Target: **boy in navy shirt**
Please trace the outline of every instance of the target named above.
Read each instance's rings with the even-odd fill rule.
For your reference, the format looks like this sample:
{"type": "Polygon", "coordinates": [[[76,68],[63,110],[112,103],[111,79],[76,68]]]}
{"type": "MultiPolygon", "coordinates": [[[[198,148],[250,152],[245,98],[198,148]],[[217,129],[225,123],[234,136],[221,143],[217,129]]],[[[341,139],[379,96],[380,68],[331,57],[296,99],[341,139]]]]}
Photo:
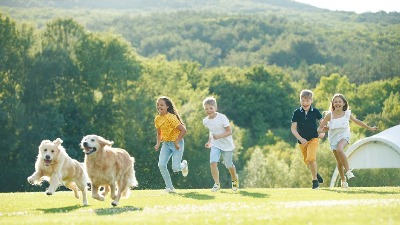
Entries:
{"type": "Polygon", "coordinates": [[[296,109],[293,113],[292,120],[291,131],[298,141],[300,150],[301,150],[305,164],[310,171],[312,176],[312,189],[318,189],[320,183],[323,183],[323,179],[317,172],[316,154],[319,146],[319,142],[318,138],[323,138],[326,133],[318,133],[317,130],[318,126],[317,121],[322,119],[322,115],[318,109],[312,107],[313,97],[313,92],[309,90],[302,90],[300,93],[300,99],[301,107],[296,109]]]}

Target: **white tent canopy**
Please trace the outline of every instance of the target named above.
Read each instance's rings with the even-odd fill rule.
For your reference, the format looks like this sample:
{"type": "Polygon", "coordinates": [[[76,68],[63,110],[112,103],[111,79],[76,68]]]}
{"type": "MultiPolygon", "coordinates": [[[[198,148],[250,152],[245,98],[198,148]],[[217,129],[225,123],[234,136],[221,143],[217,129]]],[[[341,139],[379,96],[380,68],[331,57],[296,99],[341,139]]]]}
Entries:
{"type": "MultiPolygon", "coordinates": [[[[347,155],[350,168],[359,169],[382,168],[400,168],[400,125],[397,125],[372,136],[362,139],[358,141],[351,145],[345,153],[347,155]]],[[[338,174],[337,166],[331,178],[330,188],[334,187],[338,174]]]]}

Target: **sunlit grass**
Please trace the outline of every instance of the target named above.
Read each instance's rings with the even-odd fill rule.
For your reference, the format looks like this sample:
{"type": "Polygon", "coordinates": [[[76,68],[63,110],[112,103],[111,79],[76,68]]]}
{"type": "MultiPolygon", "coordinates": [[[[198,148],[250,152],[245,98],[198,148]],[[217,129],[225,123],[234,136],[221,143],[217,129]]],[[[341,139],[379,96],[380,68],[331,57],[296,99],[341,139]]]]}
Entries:
{"type": "Polygon", "coordinates": [[[89,206],[82,206],[80,200],[74,198],[72,192],[57,192],[52,196],[46,196],[44,192],[38,193],[0,193],[1,200],[0,213],[0,224],[189,224],[307,224],[400,224],[400,187],[381,187],[379,188],[351,188],[347,190],[342,190],[338,188],[313,190],[309,189],[243,189],[236,193],[228,189],[224,189],[217,193],[213,193],[207,189],[199,189],[177,190],[177,194],[166,194],[161,190],[133,190],[130,198],[121,200],[119,206],[111,207],[111,200],[108,196],[103,203],[89,197],[89,206]]]}

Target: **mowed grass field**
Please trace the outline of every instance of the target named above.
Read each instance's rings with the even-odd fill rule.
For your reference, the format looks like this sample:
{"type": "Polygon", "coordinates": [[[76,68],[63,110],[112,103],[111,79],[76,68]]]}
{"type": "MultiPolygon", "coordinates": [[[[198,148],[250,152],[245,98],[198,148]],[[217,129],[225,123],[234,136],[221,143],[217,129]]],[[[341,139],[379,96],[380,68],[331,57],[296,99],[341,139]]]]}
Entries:
{"type": "Polygon", "coordinates": [[[75,198],[72,191],[60,191],[51,196],[47,196],[44,192],[18,193],[0,193],[1,204],[0,209],[0,224],[97,224],[183,224],[187,225],[198,224],[291,224],[295,225],[304,224],[341,224],[374,224],[378,225],[391,224],[400,224],[400,187],[385,187],[367,188],[363,187],[344,190],[340,188],[322,188],[318,190],[306,189],[242,189],[237,192],[227,189],[221,189],[218,193],[213,193],[208,189],[193,189],[177,190],[177,194],[167,194],[160,190],[133,190],[131,196],[127,199],[121,199],[118,207],[112,207],[109,195],[104,202],[93,200],[89,194],[89,206],[82,206],[82,201],[75,198]]]}

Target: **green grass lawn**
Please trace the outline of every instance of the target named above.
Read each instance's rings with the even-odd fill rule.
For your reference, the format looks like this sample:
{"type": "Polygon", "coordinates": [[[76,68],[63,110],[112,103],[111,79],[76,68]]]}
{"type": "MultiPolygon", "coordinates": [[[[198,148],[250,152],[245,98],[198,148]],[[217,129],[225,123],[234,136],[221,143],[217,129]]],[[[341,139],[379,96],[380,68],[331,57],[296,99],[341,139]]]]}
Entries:
{"type": "Polygon", "coordinates": [[[89,196],[89,206],[82,206],[82,200],[75,199],[71,191],[60,191],[51,196],[46,196],[44,192],[18,193],[0,193],[1,202],[0,209],[0,224],[116,224],[183,224],[187,225],[196,224],[291,224],[295,225],[304,224],[341,224],[374,224],[378,225],[389,224],[400,224],[400,187],[378,187],[376,188],[349,188],[348,190],[323,188],[318,190],[306,189],[242,189],[236,193],[228,189],[223,189],[219,192],[213,193],[208,189],[195,189],[177,190],[177,194],[166,194],[161,190],[133,190],[130,198],[121,200],[117,207],[111,207],[111,200],[108,195],[104,203],[93,199],[89,196]]]}

